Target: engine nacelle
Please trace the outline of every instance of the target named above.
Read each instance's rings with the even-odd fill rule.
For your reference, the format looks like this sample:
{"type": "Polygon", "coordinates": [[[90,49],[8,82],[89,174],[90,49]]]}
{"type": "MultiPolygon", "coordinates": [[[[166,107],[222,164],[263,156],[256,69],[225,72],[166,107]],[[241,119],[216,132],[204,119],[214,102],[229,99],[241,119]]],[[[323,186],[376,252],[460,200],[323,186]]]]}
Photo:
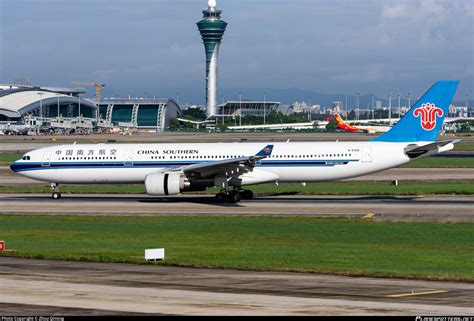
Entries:
{"type": "Polygon", "coordinates": [[[190,183],[187,179],[182,173],[176,172],[161,172],[149,174],[145,178],[145,185],[147,194],[163,196],[164,195],[175,195],[179,194],[184,191],[190,189],[190,183]]]}

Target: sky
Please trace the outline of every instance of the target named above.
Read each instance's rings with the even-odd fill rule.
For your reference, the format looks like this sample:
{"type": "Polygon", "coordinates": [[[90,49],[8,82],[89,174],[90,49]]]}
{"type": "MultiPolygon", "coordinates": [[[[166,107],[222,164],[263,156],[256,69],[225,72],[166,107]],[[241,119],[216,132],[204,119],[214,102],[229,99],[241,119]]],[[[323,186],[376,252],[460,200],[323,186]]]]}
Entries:
{"type": "MultiPolygon", "coordinates": [[[[373,93],[385,98],[388,92],[421,94],[438,79],[456,79],[461,80],[456,99],[463,100],[474,95],[474,5],[471,0],[260,0],[217,0],[217,7],[223,10],[222,17],[228,24],[219,54],[219,100],[238,97],[240,91],[245,98],[261,99],[261,97],[245,97],[246,92],[254,95],[267,91],[292,88],[323,93],[373,93]]],[[[106,84],[104,96],[136,96],[176,97],[179,92],[180,102],[205,103],[205,58],[204,49],[196,24],[202,17],[201,11],[208,6],[205,0],[0,0],[0,83],[11,83],[14,77],[30,77],[33,84],[44,86],[71,86],[70,81],[99,81],[106,84]]],[[[94,94],[94,88],[87,88],[90,96],[94,94]]]]}

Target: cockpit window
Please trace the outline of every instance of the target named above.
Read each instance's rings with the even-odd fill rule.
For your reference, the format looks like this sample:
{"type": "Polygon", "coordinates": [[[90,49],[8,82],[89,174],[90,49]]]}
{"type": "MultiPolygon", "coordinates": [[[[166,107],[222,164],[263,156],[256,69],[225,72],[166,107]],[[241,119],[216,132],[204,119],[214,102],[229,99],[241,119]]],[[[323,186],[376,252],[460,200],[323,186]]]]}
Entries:
{"type": "Polygon", "coordinates": [[[30,156],[24,155],[22,158],[22,160],[30,160],[30,156]]]}

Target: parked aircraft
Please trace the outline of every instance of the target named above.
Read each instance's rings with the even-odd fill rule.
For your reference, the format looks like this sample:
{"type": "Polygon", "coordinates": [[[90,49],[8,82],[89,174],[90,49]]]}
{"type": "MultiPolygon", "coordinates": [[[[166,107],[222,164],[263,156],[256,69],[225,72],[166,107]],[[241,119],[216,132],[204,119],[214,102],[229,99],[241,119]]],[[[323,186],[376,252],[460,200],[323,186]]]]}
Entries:
{"type": "Polygon", "coordinates": [[[335,119],[338,128],[345,131],[354,132],[362,132],[370,134],[381,133],[387,132],[392,126],[367,125],[351,125],[346,123],[339,114],[337,114],[328,118],[328,121],[335,119]]]}

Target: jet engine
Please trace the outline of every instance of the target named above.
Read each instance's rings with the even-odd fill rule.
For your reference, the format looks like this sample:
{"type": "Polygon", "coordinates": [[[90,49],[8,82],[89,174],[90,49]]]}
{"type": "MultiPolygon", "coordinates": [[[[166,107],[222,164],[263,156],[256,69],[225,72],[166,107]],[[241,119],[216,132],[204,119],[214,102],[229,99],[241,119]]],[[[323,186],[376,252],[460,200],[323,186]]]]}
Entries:
{"type": "Polygon", "coordinates": [[[189,181],[183,173],[177,172],[159,172],[150,174],[145,177],[145,185],[147,194],[152,195],[156,195],[160,196],[167,195],[175,195],[179,194],[184,191],[191,189],[191,185],[189,181]]]}

